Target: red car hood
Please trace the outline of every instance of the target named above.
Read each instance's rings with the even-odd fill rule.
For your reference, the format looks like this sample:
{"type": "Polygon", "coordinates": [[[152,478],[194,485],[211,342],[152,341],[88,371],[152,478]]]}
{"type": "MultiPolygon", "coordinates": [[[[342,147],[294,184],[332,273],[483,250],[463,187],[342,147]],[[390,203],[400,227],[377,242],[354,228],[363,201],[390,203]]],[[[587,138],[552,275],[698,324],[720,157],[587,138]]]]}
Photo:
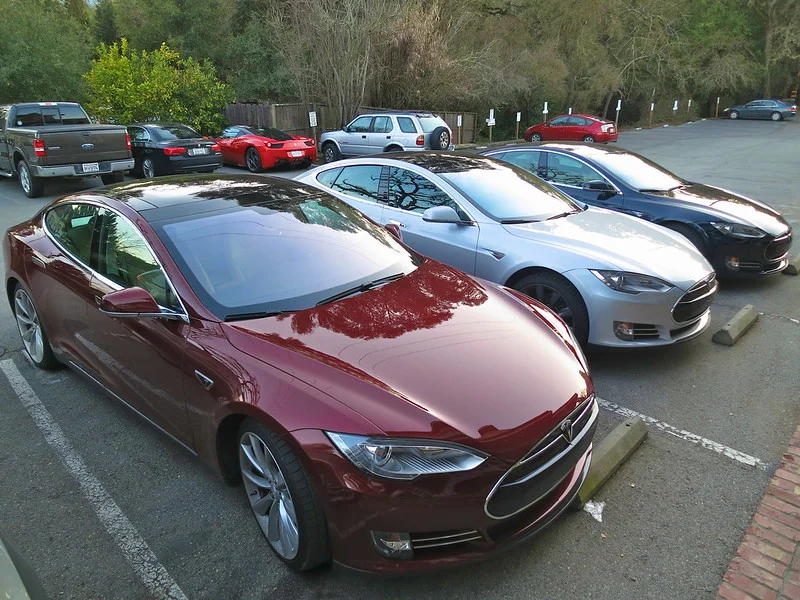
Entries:
{"type": "Polygon", "coordinates": [[[533,302],[524,303],[493,284],[483,283],[433,261],[426,261],[416,272],[393,283],[341,301],[287,315],[228,324],[223,327],[231,343],[240,350],[268,362],[314,386],[361,414],[389,436],[446,440],[468,445],[510,462],[516,461],[594,390],[581,354],[564,335],[563,323],[533,302]]]}

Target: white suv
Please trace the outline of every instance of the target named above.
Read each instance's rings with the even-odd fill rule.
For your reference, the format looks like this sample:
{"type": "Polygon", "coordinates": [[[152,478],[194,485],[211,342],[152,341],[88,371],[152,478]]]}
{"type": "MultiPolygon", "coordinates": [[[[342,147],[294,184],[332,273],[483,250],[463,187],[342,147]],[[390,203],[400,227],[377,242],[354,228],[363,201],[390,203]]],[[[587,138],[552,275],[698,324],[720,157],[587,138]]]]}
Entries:
{"type": "Polygon", "coordinates": [[[452,132],[443,119],[431,113],[417,112],[383,112],[361,115],[357,117],[341,130],[323,133],[320,139],[320,148],[325,163],[329,163],[342,158],[387,152],[421,150],[452,150],[452,132]]]}

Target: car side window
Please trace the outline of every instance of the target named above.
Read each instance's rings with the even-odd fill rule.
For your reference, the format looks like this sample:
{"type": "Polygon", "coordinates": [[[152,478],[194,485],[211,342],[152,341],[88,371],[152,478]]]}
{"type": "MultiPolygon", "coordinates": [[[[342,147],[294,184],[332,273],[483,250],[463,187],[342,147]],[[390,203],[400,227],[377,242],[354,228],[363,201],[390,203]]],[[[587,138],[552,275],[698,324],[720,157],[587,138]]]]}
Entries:
{"type": "Polygon", "coordinates": [[[232,127],[230,127],[225,129],[220,137],[223,138],[234,138],[238,136],[240,132],[238,128],[232,127]]]}
{"type": "Polygon", "coordinates": [[[397,117],[398,126],[403,133],[417,133],[417,129],[412,119],[408,117],[397,117]]]}
{"type": "Polygon", "coordinates": [[[381,202],[379,187],[382,166],[378,165],[359,165],[355,166],[344,167],[339,175],[331,186],[332,189],[347,195],[374,202],[381,202]]]}
{"type": "Polygon", "coordinates": [[[349,130],[352,132],[362,133],[365,132],[369,132],[371,125],[373,117],[369,116],[366,116],[355,119],[349,126],[349,130]]]}
{"type": "Polygon", "coordinates": [[[413,212],[420,213],[431,207],[440,206],[449,206],[455,210],[461,219],[466,221],[471,219],[458,204],[444,191],[428,179],[414,172],[407,169],[391,167],[389,178],[389,204],[394,207],[413,212]]]}
{"type": "Polygon", "coordinates": [[[92,241],[99,210],[95,205],[87,204],[60,204],[48,211],[45,217],[45,222],[48,230],[54,239],[72,255],[86,266],[90,266],[90,262],[92,254],[92,241]]]}
{"type": "Polygon", "coordinates": [[[572,126],[580,126],[584,125],[584,120],[580,118],[571,116],[566,119],[565,125],[572,126]]]}
{"type": "Polygon", "coordinates": [[[553,183],[577,187],[581,187],[590,181],[606,180],[599,172],[580,161],[571,157],[565,155],[550,153],[548,155],[547,170],[543,171],[541,176],[547,181],[553,183]]]}
{"type": "Polygon", "coordinates": [[[583,125],[584,126],[589,126],[593,125],[594,122],[592,120],[584,118],[578,118],[579,124],[583,125]]]}
{"type": "Polygon", "coordinates": [[[373,125],[373,131],[377,133],[388,133],[392,131],[393,127],[392,121],[390,117],[386,116],[379,116],[375,118],[373,125]]]}
{"type": "Polygon", "coordinates": [[[550,126],[563,126],[567,124],[567,117],[561,117],[553,119],[550,123],[550,126]]]}
{"type": "Polygon", "coordinates": [[[160,306],[175,311],[182,310],[177,298],[168,281],[164,272],[141,234],[124,218],[115,212],[104,209],[101,216],[97,249],[97,271],[108,279],[124,288],[139,287],[149,292],[160,306]]]}
{"type": "Polygon", "coordinates": [[[147,141],[149,138],[149,136],[144,128],[138,127],[129,127],[128,131],[132,141],[147,141]]]}
{"type": "Polygon", "coordinates": [[[24,107],[18,108],[14,120],[14,125],[18,127],[39,126],[43,124],[41,110],[38,106],[34,106],[30,107],[24,107]]]}
{"type": "Polygon", "coordinates": [[[343,168],[339,167],[320,172],[316,177],[317,181],[321,184],[327,187],[332,187],[338,176],[341,172],[343,168]]]}
{"type": "Polygon", "coordinates": [[[520,167],[533,174],[541,177],[545,173],[539,166],[542,152],[538,151],[516,151],[506,153],[504,157],[505,161],[520,167]]]}

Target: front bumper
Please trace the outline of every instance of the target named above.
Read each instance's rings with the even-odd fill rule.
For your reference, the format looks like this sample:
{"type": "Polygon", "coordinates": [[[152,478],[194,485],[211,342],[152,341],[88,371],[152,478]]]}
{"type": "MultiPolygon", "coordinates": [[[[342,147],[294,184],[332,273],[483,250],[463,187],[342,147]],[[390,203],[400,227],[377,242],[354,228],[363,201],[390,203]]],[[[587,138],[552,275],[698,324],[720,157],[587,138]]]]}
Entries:
{"type": "Polygon", "coordinates": [[[376,572],[415,572],[458,565],[482,559],[503,548],[522,542],[534,535],[560,515],[572,502],[585,478],[590,464],[592,447],[590,443],[564,478],[537,503],[514,516],[498,520],[490,518],[485,511],[484,505],[491,490],[509,469],[509,465],[495,458],[488,459],[484,464],[470,472],[426,477],[407,482],[368,477],[335,450],[323,432],[303,429],[292,434],[309,458],[326,515],[334,560],[344,566],[358,570],[376,572]],[[385,558],[374,548],[371,533],[375,532],[410,532],[415,549],[413,559],[403,560],[385,558]]]}
{"type": "Polygon", "coordinates": [[[84,177],[129,170],[134,167],[134,158],[129,159],[110,161],[98,161],[99,171],[83,172],[83,163],[54,166],[48,166],[30,165],[32,175],[36,177],[84,177]]]}
{"type": "Polygon", "coordinates": [[[737,240],[716,231],[708,233],[712,249],[712,254],[709,260],[717,273],[721,276],[728,277],[743,277],[779,273],[785,269],[788,264],[788,255],[793,239],[791,228],[784,234],[777,236],[769,236],[756,240],[737,240]]]}
{"type": "Polygon", "coordinates": [[[702,334],[710,325],[710,309],[706,309],[696,316],[681,322],[676,321],[673,315],[673,309],[684,296],[687,291],[676,287],[666,292],[644,292],[637,294],[618,292],[608,287],[587,269],[577,269],[563,274],[571,280],[586,301],[586,306],[589,314],[590,328],[588,343],[594,345],[621,348],[663,346],[689,340],[702,334]],[[621,339],[614,333],[615,323],[628,323],[633,325],[638,337],[630,341],[621,339]]]}

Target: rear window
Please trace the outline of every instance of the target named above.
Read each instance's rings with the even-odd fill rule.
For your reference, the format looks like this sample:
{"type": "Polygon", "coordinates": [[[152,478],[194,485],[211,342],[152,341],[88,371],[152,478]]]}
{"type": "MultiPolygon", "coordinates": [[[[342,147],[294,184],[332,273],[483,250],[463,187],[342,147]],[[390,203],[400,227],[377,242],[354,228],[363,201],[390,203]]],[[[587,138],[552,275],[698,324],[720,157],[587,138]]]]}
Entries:
{"type": "Polygon", "coordinates": [[[201,135],[187,126],[181,125],[171,125],[167,126],[161,126],[153,130],[160,141],[167,141],[202,138],[201,135]]]}
{"type": "Polygon", "coordinates": [[[280,141],[289,141],[294,139],[292,136],[280,130],[273,128],[253,127],[249,127],[248,130],[252,133],[261,136],[280,141]]]}
{"type": "Polygon", "coordinates": [[[17,110],[13,125],[19,127],[37,126],[46,125],[87,125],[92,123],[88,117],[80,106],[71,104],[62,105],[58,105],[22,107],[17,110]]]}
{"type": "Polygon", "coordinates": [[[446,123],[439,117],[432,116],[430,117],[418,117],[424,133],[429,133],[435,129],[442,126],[446,127],[446,123]]]}
{"type": "Polygon", "coordinates": [[[91,124],[91,122],[81,107],[77,105],[59,105],[58,109],[60,113],[62,124],[69,125],[76,125],[91,124]]]}
{"type": "Polygon", "coordinates": [[[43,124],[41,110],[38,106],[34,106],[30,107],[24,107],[18,108],[14,120],[14,126],[18,127],[39,126],[43,124]]]}

